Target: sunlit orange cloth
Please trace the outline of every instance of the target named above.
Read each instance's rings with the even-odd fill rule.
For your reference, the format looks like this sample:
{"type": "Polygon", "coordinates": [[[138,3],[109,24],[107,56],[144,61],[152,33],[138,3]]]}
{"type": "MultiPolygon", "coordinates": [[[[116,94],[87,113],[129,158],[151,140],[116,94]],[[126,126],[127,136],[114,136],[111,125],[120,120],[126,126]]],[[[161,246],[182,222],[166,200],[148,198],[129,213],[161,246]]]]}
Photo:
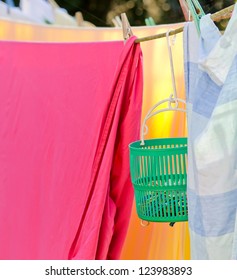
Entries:
{"type": "MultiPolygon", "coordinates": [[[[121,257],[123,259],[190,259],[189,235],[187,223],[176,223],[173,229],[166,224],[154,223],[145,228],[140,225],[140,221],[137,216],[134,203],[133,209],[127,236],[121,257]]],[[[79,41],[99,41],[122,40],[122,30],[117,28],[98,28],[94,29],[62,28],[38,25],[34,25],[5,20],[0,20],[0,39],[12,40],[41,41],[56,41],[63,42],[70,41],[74,42],[79,41]]],[[[172,92],[172,85],[166,40],[165,38],[146,42],[141,44],[144,60],[144,92],[143,97],[142,120],[150,108],[157,102],[169,96],[172,92]]],[[[164,137],[187,136],[185,117],[183,113],[170,113],[163,113],[152,119],[148,122],[149,128],[149,133],[146,137],[164,137]]],[[[182,33],[177,35],[175,45],[172,47],[175,71],[176,83],[179,98],[185,98],[184,89],[183,50],[182,39],[182,33]]],[[[133,33],[138,37],[143,37],[160,33],[168,30],[177,28],[181,24],[166,25],[143,27],[132,27],[133,33]]]]}

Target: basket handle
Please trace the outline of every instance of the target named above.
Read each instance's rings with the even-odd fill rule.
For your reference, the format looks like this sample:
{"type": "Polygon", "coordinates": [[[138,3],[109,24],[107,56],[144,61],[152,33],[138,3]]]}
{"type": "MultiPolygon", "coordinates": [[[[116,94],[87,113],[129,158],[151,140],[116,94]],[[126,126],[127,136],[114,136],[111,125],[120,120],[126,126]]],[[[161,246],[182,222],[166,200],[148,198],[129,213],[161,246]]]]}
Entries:
{"type": "Polygon", "coordinates": [[[171,111],[187,112],[185,111],[187,110],[183,108],[179,108],[179,103],[182,103],[186,105],[186,104],[185,100],[178,98],[174,98],[172,94],[170,97],[159,102],[154,105],[148,112],[143,121],[142,127],[141,130],[141,145],[145,145],[144,138],[144,137],[148,132],[148,127],[146,123],[148,119],[162,112],[171,111]],[[156,110],[160,105],[166,103],[167,101],[168,108],[164,108],[156,110]],[[174,106],[171,105],[174,104],[174,106]]]}
{"type": "Polygon", "coordinates": [[[186,112],[186,110],[182,108],[179,108],[179,102],[185,104],[186,106],[186,101],[177,97],[177,93],[175,79],[174,66],[172,54],[171,45],[174,44],[176,37],[173,37],[173,39],[171,43],[169,38],[171,30],[166,31],[166,37],[168,49],[170,64],[172,82],[173,90],[173,94],[171,94],[169,98],[163,100],[155,104],[148,112],[144,119],[141,130],[141,145],[145,145],[144,141],[144,137],[148,132],[148,128],[146,124],[146,121],[153,116],[158,114],[159,113],[167,111],[175,111],[186,112]],[[168,108],[158,109],[160,110],[155,111],[155,109],[166,102],[168,103],[168,108]],[[171,105],[174,104],[174,107],[171,105]]]}

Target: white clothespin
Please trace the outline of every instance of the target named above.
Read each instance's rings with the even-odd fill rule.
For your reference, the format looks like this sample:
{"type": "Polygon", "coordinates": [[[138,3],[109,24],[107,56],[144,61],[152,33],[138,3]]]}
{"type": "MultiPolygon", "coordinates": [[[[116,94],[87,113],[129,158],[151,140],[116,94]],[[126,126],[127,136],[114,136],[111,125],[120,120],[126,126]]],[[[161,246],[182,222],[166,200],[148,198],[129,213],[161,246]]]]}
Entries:
{"type": "Polygon", "coordinates": [[[119,16],[116,16],[116,17],[112,19],[112,21],[115,27],[117,27],[121,28],[122,26],[122,22],[119,16]]]}
{"type": "Polygon", "coordinates": [[[128,38],[129,39],[132,35],[133,37],[133,33],[130,25],[129,22],[125,13],[122,13],[121,16],[122,22],[122,24],[123,34],[125,44],[128,38]]]}

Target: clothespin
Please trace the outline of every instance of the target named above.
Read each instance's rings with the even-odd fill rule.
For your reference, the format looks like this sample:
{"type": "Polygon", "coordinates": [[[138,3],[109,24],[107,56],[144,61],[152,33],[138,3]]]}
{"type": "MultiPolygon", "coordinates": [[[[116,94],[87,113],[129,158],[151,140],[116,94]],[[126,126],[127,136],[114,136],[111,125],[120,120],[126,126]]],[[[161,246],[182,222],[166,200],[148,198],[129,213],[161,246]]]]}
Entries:
{"type": "Polygon", "coordinates": [[[94,27],[92,28],[96,27],[94,24],[88,21],[85,21],[81,12],[79,12],[79,11],[75,13],[75,18],[78,26],[83,27],[94,27]]]}
{"type": "Polygon", "coordinates": [[[181,7],[184,13],[185,19],[188,18],[188,15],[186,11],[187,6],[190,14],[191,12],[192,20],[194,20],[198,34],[200,34],[200,21],[201,17],[205,15],[205,14],[198,0],[189,0],[183,1],[185,0],[179,0],[181,7]]]}
{"type": "Polygon", "coordinates": [[[149,18],[145,18],[145,22],[146,26],[152,26],[156,25],[154,19],[151,17],[147,17],[149,18]]]}
{"type": "Polygon", "coordinates": [[[75,14],[75,18],[77,22],[78,26],[81,26],[84,20],[83,16],[81,12],[77,11],[75,14]]]}
{"type": "Polygon", "coordinates": [[[187,0],[187,3],[193,19],[195,23],[198,34],[200,34],[200,21],[201,17],[205,15],[205,14],[198,0],[187,0]]]}
{"type": "Polygon", "coordinates": [[[186,0],[179,0],[180,6],[182,10],[185,20],[185,21],[189,21],[191,20],[190,11],[187,3],[186,0]]]}
{"type": "Polygon", "coordinates": [[[116,17],[112,19],[112,21],[115,27],[117,27],[121,28],[122,26],[122,22],[119,16],[116,16],[116,17]]]}
{"type": "Polygon", "coordinates": [[[122,24],[123,34],[125,44],[128,38],[129,39],[132,35],[133,37],[133,33],[130,25],[129,22],[125,13],[122,13],[121,16],[122,22],[122,24]]]}

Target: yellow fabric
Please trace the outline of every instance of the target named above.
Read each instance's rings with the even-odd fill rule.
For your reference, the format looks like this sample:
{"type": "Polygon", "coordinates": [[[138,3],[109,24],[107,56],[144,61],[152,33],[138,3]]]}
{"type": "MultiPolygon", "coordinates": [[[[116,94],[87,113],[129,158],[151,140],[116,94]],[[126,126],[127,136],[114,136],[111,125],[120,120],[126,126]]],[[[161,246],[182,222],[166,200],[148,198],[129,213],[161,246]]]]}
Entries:
{"type": "MultiPolygon", "coordinates": [[[[121,259],[154,259],[190,259],[190,243],[187,223],[176,223],[173,228],[165,223],[152,223],[146,227],[142,227],[137,216],[134,203],[132,214],[127,236],[121,257],[121,259]]],[[[38,25],[16,22],[9,20],[0,19],[0,40],[7,40],[61,42],[106,41],[123,39],[121,29],[109,28],[84,29],[74,28],[65,28],[42,25],[38,25]]],[[[147,112],[154,104],[163,99],[169,97],[172,92],[172,85],[166,38],[141,43],[144,59],[144,94],[143,101],[142,120],[147,112]]],[[[187,136],[185,117],[185,113],[175,112],[166,112],[154,117],[148,122],[149,130],[148,138],[153,137],[164,137],[187,136]]],[[[178,34],[175,45],[172,47],[178,95],[180,98],[184,98],[184,80],[182,34],[178,34]]],[[[157,34],[177,27],[180,25],[171,25],[167,26],[141,27],[132,28],[135,36],[142,37],[157,34]]]]}

